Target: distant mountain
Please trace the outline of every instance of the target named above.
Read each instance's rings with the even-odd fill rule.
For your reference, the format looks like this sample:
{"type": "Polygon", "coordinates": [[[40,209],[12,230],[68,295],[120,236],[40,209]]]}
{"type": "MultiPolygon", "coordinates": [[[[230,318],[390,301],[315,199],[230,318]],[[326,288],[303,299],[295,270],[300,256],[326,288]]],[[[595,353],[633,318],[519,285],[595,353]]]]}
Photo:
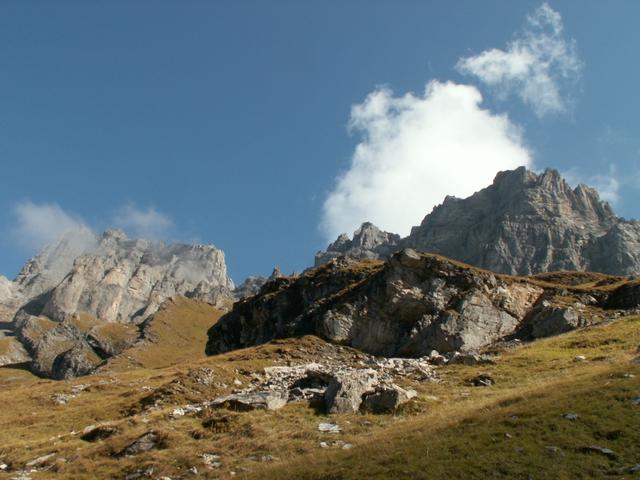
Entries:
{"type": "Polygon", "coordinates": [[[549,169],[539,175],[522,167],[515,170],[498,173],[491,185],[464,199],[449,196],[403,239],[391,233],[383,232],[370,223],[364,223],[351,240],[343,234],[324,252],[316,253],[316,266],[342,255],[359,259],[386,258],[392,253],[406,247],[442,255],[500,273],[524,275],[550,271],[595,271],[618,275],[640,275],[640,222],[618,218],[609,205],[601,200],[596,190],[582,184],[572,189],[557,171],[549,169]]]}
{"type": "Polygon", "coordinates": [[[229,306],[233,298],[233,283],[227,274],[224,253],[210,245],[165,244],[161,242],[128,239],[122,231],[110,230],[98,236],[89,231],[71,232],[27,262],[13,283],[0,278],[0,312],[4,335],[12,341],[0,355],[3,364],[30,361],[32,369],[39,374],[61,378],[89,372],[103,360],[122,351],[141,337],[144,324],[167,299],[179,295],[204,301],[218,307],[229,306]]]}

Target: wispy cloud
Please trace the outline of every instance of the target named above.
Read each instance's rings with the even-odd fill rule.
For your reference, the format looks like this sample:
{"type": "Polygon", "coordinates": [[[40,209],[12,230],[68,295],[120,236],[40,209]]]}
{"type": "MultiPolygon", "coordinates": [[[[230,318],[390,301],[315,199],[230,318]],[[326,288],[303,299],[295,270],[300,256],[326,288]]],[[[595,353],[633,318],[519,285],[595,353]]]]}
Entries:
{"type": "Polygon", "coordinates": [[[388,88],[380,88],[370,93],[363,103],[352,106],[350,128],[361,134],[362,139],[355,149],[348,171],[338,178],[323,207],[322,229],[329,240],[341,233],[350,233],[364,221],[371,221],[384,229],[404,235],[448,194],[465,197],[490,184],[496,172],[532,163],[531,157],[521,138],[520,130],[504,115],[495,114],[481,107],[482,97],[477,88],[448,82],[444,83],[434,81],[427,84],[423,95],[407,94],[395,97],[388,88]]]}
{"type": "Polygon", "coordinates": [[[617,172],[615,165],[611,164],[608,172],[604,174],[600,174],[589,177],[587,183],[593,186],[599,193],[601,199],[606,201],[613,205],[617,204],[619,202],[620,198],[619,192],[621,184],[617,172]]]}
{"type": "Polygon", "coordinates": [[[495,48],[484,51],[477,55],[460,59],[456,68],[462,73],[476,76],[479,80],[492,87],[501,96],[515,94],[540,117],[552,113],[560,113],[566,111],[571,97],[568,90],[580,77],[584,63],[579,59],[575,40],[564,38],[562,16],[545,2],[528,17],[523,32],[507,45],[505,50],[495,48]]]}
{"type": "Polygon", "coordinates": [[[620,201],[620,189],[624,181],[619,176],[616,165],[612,163],[608,165],[607,171],[593,175],[586,174],[582,169],[575,167],[569,169],[562,172],[563,177],[567,180],[568,183],[574,187],[581,183],[595,188],[598,192],[601,199],[608,202],[614,206],[620,201]]]}
{"type": "Polygon", "coordinates": [[[16,223],[13,229],[13,235],[19,245],[28,250],[37,250],[69,233],[76,233],[82,235],[92,231],[79,216],[69,213],[55,203],[34,203],[30,201],[23,201],[16,205],[13,212],[16,223]]]}
{"type": "Polygon", "coordinates": [[[129,204],[119,209],[115,216],[113,223],[117,226],[123,229],[130,235],[137,238],[152,239],[165,239],[173,226],[173,222],[168,216],[152,207],[140,208],[132,204],[129,204]]]}

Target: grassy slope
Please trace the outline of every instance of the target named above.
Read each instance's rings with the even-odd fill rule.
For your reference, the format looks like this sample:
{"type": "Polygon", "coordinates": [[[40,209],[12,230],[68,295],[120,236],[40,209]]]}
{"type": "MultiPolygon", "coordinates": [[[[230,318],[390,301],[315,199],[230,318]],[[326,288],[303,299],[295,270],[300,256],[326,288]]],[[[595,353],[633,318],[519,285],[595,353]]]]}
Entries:
{"type": "Polygon", "coordinates": [[[98,375],[60,382],[35,378],[20,369],[0,368],[0,459],[16,468],[41,455],[55,452],[49,471],[34,474],[34,478],[123,478],[125,473],[140,468],[154,467],[153,477],[190,478],[189,468],[196,465],[203,477],[238,478],[289,478],[316,479],[367,478],[577,478],[602,478],[622,474],[623,469],[640,462],[640,408],[630,401],[640,394],[640,366],[631,363],[640,342],[640,318],[630,318],[571,333],[503,352],[496,366],[451,366],[440,369],[442,383],[413,384],[421,396],[397,415],[332,415],[345,431],[338,436],[319,433],[316,425],[327,418],[302,404],[294,404],[276,412],[231,413],[222,411],[171,420],[168,415],[175,406],[229,392],[236,377],[246,384],[249,373],[269,364],[282,364],[285,357],[298,362],[339,354],[315,337],[283,341],[207,359],[203,354],[206,330],[220,313],[206,305],[180,298],[159,315],[153,329],[160,342],[130,349],[127,358],[112,363],[98,375]],[[166,448],[135,457],[117,459],[112,456],[143,432],[153,429],[165,436],[166,448]],[[120,429],[115,437],[96,443],[83,442],[77,433],[88,425],[106,421],[120,429]],[[150,411],[130,410],[155,391],[169,392],[167,402],[150,411]],[[498,382],[491,388],[467,387],[466,380],[481,372],[489,372],[498,382]],[[579,448],[595,444],[613,449],[619,457],[614,462],[601,455],[581,453],[579,448]],[[70,393],[73,385],[90,385],[65,405],[56,405],[51,398],[56,393],[70,393]],[[192,371],[211,370],[217,384],[204,388],[192,381],[192,371]],[[220,454],[223,468],[209,471],[202,465],[201,453],[220,454]],[[319,442],[339,439],[356,445],[353,450],[320,449],[319,442]],[[206,420],[227,422],[229,429],[216,432],[202,426],[206,420]],[[254,461],[263,454],[275,457],[273,464],[254,461]],[[562,419],[561,413],[578,412],[578,421],[562,419]],[[586,362],[574,362],[575,355],[586,355],[586,362]],[[554,454],[546,449],[547,445],[561,448],[554,454]]]}
{"type": "Polygon", "coordinates": [[[399,427],[375,435],[355,450],[299,460],[261,472],[259,478],[334,479],[391,478],[451,479],[486,478],[607,478],[613,476],[631,478],[626,469],[640,463],[640,408],[631,401],[640,395],[640,366],[632,362],[640,341],[640,318],[630,318],[595,328],[583,330],[539,342],[504,353],[496,366],[442,368],[443,383],[430,390],[439,399],[427,407],[425,400],[413,406],[414,418],[399,427]],[[465,380],[480,372],[488,372],[498,383],[488,388],[465,388],[465,380]],[[612,460],[601,454],[583,452],[583,448],[594,445],[609,448],[618,456],[612,460]],[[567,412],[578,413],[578,420],[567,420],[561,416],[567,412]],[[587,362],[576,362],[574,358],[578,354],[587,356],[587,362]]]}

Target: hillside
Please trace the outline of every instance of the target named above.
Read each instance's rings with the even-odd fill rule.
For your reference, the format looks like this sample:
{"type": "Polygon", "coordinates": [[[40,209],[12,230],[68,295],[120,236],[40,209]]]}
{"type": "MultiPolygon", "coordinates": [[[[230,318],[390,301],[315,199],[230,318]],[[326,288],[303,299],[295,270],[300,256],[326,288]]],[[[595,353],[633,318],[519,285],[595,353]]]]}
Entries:
{"type": "MultiPolygon", "coordinates": [[[[210,245],[166,244],[162,242],[129,238],[121,231],[109,230],[100,235],[86,229],[70,231],[44,249],[25,264],[14,282],[0,279],[0,333],[4,338],[0,339],[0,365],[25,364],[36,374],[57,379],[84,375],[100,367],[104,362],[117,357],[149,333],[149,321],[165,301],[182,296],[204,301],[221,308],[228,308],[233,298],[233,283],[227,274],[224,253],[210,245]]],[[[193,328],[185,322],[185,329],[193,328]]]]}
{"type": "Polygon", "coordinates": [[[349,348],[333,345],[313,336],[273,341],[260,346],[209,357],[196,353],[205,344],[207,322],[219,315],[212,307],[182,298],[166,305],[155,333],[160,342],[136,346],[128,361],[118,360],[86,378],[58,381],[36,378],[26,371],[9,365],[0,369],[0,402],[11,407],[0,410],[0,464],[7,464],[5,476],[28,478],[193,478],[196,474],[203,478],[363,478],[511,478],[532,475],[536,478],[631,478],[628,471],[638,463],[640,372],[640,317],[628,316],[532,343],[508,343],[489,350],[493,363],[433,365],[434,377],[419,377],[405,372],[396,375],[396,382],[417,392],[417,397],[390,414],[355,413],[327,414],[300,400],[277,410],[236,411],[211,405],[193,413],[187,408],[256,383],[269,365],[298,365],[321,361],[354,367],[369,357],[349,348]],[[146,433],[154,434],[150,449],[139,454],[128,448],[146,433]],[[472,386],[468,381],[486,373],[495,383],[489,386],[472,386]],[[337,423],[341,433],[324,433],[317,430],[322,422],[337,423]],[[574,421],[562,416],[576,413],[574,421]]]}

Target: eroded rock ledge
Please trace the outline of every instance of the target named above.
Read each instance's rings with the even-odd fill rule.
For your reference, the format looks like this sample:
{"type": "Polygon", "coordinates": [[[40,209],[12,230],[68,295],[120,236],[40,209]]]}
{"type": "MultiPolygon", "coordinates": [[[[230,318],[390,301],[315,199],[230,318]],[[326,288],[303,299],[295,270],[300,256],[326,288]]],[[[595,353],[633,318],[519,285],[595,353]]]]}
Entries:
{"type": "MultiPolygon", "coordinates": [[[[617,284],[626,285],[629,281],[623,278],[593,274],[601,279],[602,287],[595,282],[577,284],[567,273],[548,278],[518,277],[496,274],[438,256],[405,249],[384,262],[372,260],[359,261],[340,258],[295,278],[281,278],[266,284],[258,295],[236,303],[232,311],[210,329],[206,353],[215,354],[268,342],[273,339],[313,334],[331,342],[350,346],[374,355],[412,357],[422,357],[435,350],[441,353],[479,351],[499,341],[517,338],[528,339],[552,335],[600,321],[615,314],[613,310],[605,309],[608,299],[619,296],[617,284]]],[[[635,303],[625,302],[624,308],[635,308],[635,303]]]]}

